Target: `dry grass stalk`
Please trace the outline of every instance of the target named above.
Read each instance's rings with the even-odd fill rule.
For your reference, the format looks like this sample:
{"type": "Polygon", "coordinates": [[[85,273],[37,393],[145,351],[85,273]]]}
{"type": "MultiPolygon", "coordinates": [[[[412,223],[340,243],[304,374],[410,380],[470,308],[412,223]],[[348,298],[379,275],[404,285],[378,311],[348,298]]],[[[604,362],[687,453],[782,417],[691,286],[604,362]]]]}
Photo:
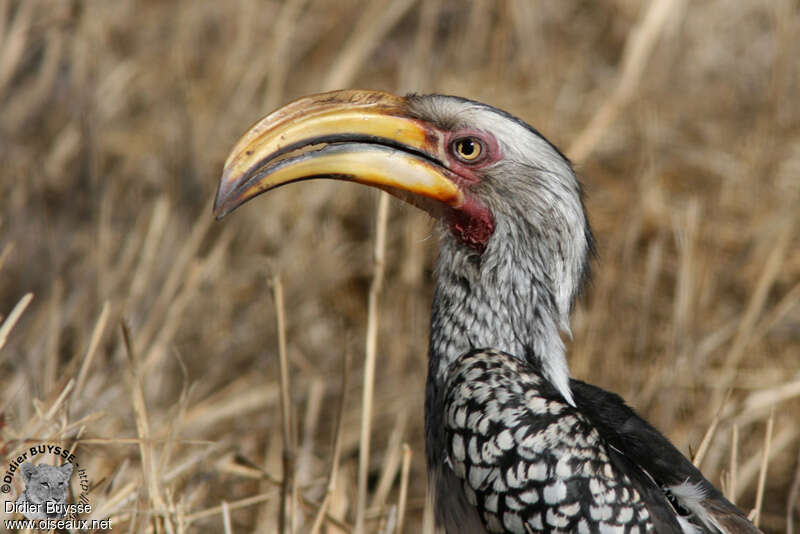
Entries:
{"type": "Polygon", "coordinates": [[[795,471],[789,493],[787,499],[786,524],[786,534],[793,534],[794,530],[794,519],[797,508],[798,500],[800,500],[800,452],[798,452],[795,471]]]}
{"type": "Polygon", "coordinates": [[[47,347],[43,364],[43,391],[50,392],[54,386],[56,378],[58,354],[61,338],[63,315],[62,301],[64,292],[63,281],[56,279],[53,285],[50,303],[50,316],[47,329],[49,334],[47,340],[47,347]]]}
{"type": "Polygon", "coordinates": [[[139,255],[139,261],[133,272],[133,278],[130,287],[130,299],[135,300],[140,299],[147,287],[147,283],[151,280],[157,253],[167,226],[171,209],[167,196],[162,196],[156,201],[149,219],[150,224],[144,238],[143,247],[139,255]]]}
{"type": "Polygon", "coordinates": [[[10,313],[5,319],[0,327],[0,350],[2,350],[6,343],[10,333],[30,303],[33,298],[33,293],[27,293],[19,300],[10,313]]]}
{"type": "Polygon", "coordinates": [[[425,496],[424,503],[422,523],[422,534],[433,534],[436,532],[434,518],[432,498],[428,492],[425,496]]]}
{"type": "Polygon", "coordinates": [[[682,16],[684,0],[657,0],[650,3],[646,8],[643,4],[640,18],[635,27],[629,32],[623,53],[621,70],[615,90],[595,114],[589,123],[570,145],[567,154],[578,163],[585,161],[592,152],[626,104],[634,95],[656,45],[671,17],[682,16]]]}
{"type": "MultiPolygon", "coordinates": [[[[754,452],[747,461],[743,462],[738,471],[737,493],[735,495],[736,501],[741,503],[741,497],[744,490],[749,489],[757,490],[758,480],[764,460],[765,449],[762,447],[754,452]]],[[[773,462],[779,454],[783,453],[792,446],[796,446],[800,430],[790,427],[782,427],[770,441],[770,450],[765,452],[769,455],[767,459],[768,463],[773,462]]]]}
{"type": "Polygon", "coordinates": [[[676,293],[673,306],[673,327],[671,352],[676,359],[684,359],[687,352],[691,350],[685,340],[693,337],[692,326],[695,322],[694,311],[696,307],[696,293],[699,285],[696,279],[698,272],[696,248],[698,237],[701,209],[698,202],[693,199],[689,203],[685,211],[675,223],[676,242],[679,256],[676,293]]]}
{"type": "Polygon", "coordinates": [[[187,523],[191,523],[200,519],[221,515],[226,507],[229,511],[252,506],[277,497],[278,490],[260,494],[234,501],[224,501],[218,506],[190,514],[186,515],[184,519],[187,523]]]}
{"type": "Polygon", "coordinates": [[[35,16],[35,6],[30,3],[23,3],[23,5],[18,9],[13,18],[9,18],[10,6],[6,5],[2,6],[3,23],[0,27],[0,43],[2,43],[0,57],[0,96],[2,96],[15,71],[23,60],[29,43],[29,35],[35,16]]]}
{"type": "Polygon", "coordinates": [[[764,446],[758,480],[755,503],[755,506],[749,516],[755,525],[759,526],[761,519],[761,511],[763,502],[764,492],[769,462],[769,456],[772,437],[772,433],[774,424],[774,408],[767,421],[765,433],[764,446]]]}
{"type": "Polygon", "coordinates": [[[731,442],[729,468],[726,487],[724,493],[727,498],[733,503],[735,503],[735,499],[737,486],[738,464],[739,434],[738,425],[734,422],[731,426],[731,442]]]}
{"type": "Polygon", "coordinates": [[[724,411],[725,406],[730,398],[731,391],[729,390],[722,405],[720,407],[711,424],[708,428],[698,448],[692,461],[695,466],[699,468],[702,464],[703,460],[713,438],[720,421],[720,419],[724,411]]]}
{"type": "Polygon", "coordinates": [[[350,353],[346,351],[344,359],[341,387],[338,406],[332,451],[332,457],[326,490],[318,511],[310,530],[311,534],[317,534],[322,527],[324,521],[327,517],[327,512],[330,502],[331,497],[336,489],[337,485],[337,478],[339,470],[342,442],[343,418],[344,418],[347,395],[346,395],[349,384],[351,359],[350,353]]]}
{"type": "Polygon", "coordinates": [[[740,425],[749,424],[761,418],[779,404],[800,396],[800,378],[787,383],[777,384],[773,385],[770,389],[753,392],[744,399],[742,406],[734,420],[740,425]]]}
{"type": "MultiPolygon", "coordinates": [[[[14,249],[14,242],[9,242],[11,243],[6,243],[3,247],[2,251],[0,251],[0,272],[1,272],[8,258],[14,249]]],[[[2,316],[0,316],[0,319],[2,319],[2,316]]]]}
{"type": "Polygon", "coordinates": [[[401,481],[397,507],[398,511],[398,516],[395,533],[398,534],[402,534],[404,527],[406,510],[410,468],[411,464],[412,450],[407,443],[403,443],[403,456],[401,472],[401,481]]]}
{"type": "Polygon", "coordinates": [[[368,57],[375,47],[416,2],[416,0],[381,0],[370,2],[354,28],[349,39],[331,67],[325,80],[321,86],[326,90],[333,90],[349,86],[368,57]]]}
{"type": "Polygon", "coordinates": [[[283,99],[283,94],[286,78],[291,66],[291,61],[289,55],[291,51],[292,39],[298,19],[308,0],[286,0],[281,8],[274,29],[270,58],[269,73],[267,77],[267,86],[263,106],[265,110],[272,110],[279,106],[283,99]]]}
{"type": "Polygon", "coordinates": [[[312,476],[313,449],[315,436],[318,428],[319,418],[327,388],[325,381],[319,377],[313,377],[308,390],[306,408],[303,418],[303,434],[302,441],[299,447],[297,458],[296,480],[298,485],[302,486],[307,484],[312,476]]]}
{"type": "Polygon", "coordinates": [[[74,379],[70,379],[61,391],[51,406],[46,413],[42,415],[42,419],[49,421],[53,419],[58,411],[61,409],[62,405],[68,396],[71,392],[74,386],[74,379]]]}
{"type": "Polygon", "coordinates": [[[77,392],[81,392],[92,362],[96,353],[107,323],[110,311],[109,301],[104,301],[101,312],[93,329],[88,347],[80,368],[75,388],[77,392]]]}
{"type": "Polygon", "coordinates": [[[782,226],[779,234],[775,240],[775,244],[765,262],[763,270],[743,316],[737,334],[727,358],[726,367],[735,368],[739,363],[744,355],[758,319],[762,314],[770,290],[780,272],[786,256],[787,248],[794,232],[794,221],[792,220],[782,226]]]}
{"type": "Polygon", "coordinates": [[[226,501],[222,501],[221,508],[222,508],[223,528],[225,534],[232,534],[233,532],[230,515],[230,509],[226,501]]]}
{"type": "Polygon", "coordinates": [[[430,59],[429,52],[434,45],[436,34],[436,26],[443,4],[439,2],[421,2],[419,13],[419,25],[414,40],[412,53],[406,58],[401,79],[403,84],[402,91],[413,92],[426,92],[427,71],[430,59]]]}
{"type": "MultiPolygon", "coordinates": [[[[180,439],[180,433],[189,403],[191,390],[188,380],[188,374],[184,362],[181,360],[180,355],[176,354],[176,358],[183,373],[183,381],[179,398],[178,399],[176,413],[169,419],[167,436],[163,444],[157,468],[157,473],[168,473],[168,468],[179,444],[180,445],[185,444],[185,441],[180,439]]],[[[169,492],[165,492],[165,499],[171,502],[171,497],[169,492]]]]}
{"type": "Polygon", "coordinates": [[[256,388],[251,377],[242,377],[215,395],[201,402],[195,403],[193,407],[188,410],[183,422],[184,427],[200,430],[204,428],[212,428],[232,418],[240,417],[254,411],[274,406],[280,398],[280,388],[265,386],[256,388]]]}
{"type": "Polygon", "coordinates": [[[787,497],[786,510],[786,534],[794,534],[794,520],[798,502],[800,499],[800,452],[798,452],[794,475],[792,479],[792,486],[787,497]]]}
{"type": "Polygon", "coordinates": [[[373,409],[375,369],[377,354],[377,341],[379,322],[379,299],[384,279],[385,246],[389,207],[389,195],[381,191],[376,218],[376,227],[375,242],[373,250],[373,275],[368,300],[367,327],[365,349],[365,362],[363,382],[361,428],[359,443],[358,492],[357,499],[355,529],[356,534],[362,534],[364,530],[364,524],[367,501],[367,479],[369,471],[369,465],[372,413],[373,409]]]}
{"type": "MultiPolygon", "coordinates": [[[[164,282],[141,330],[137,335],[135,341],[137,346],[149,348],[158,331],[170,322],[164,319],[170,311],[176,295],[185,281],[193,282],[192,277],[187,277],[186,272],[190,267],[211,225],[213,218],[207,216],[212,204],[208,203],[204,206],[192,227],[191,233],[180,248],[171,263],[164,282]]],[[[180,317],[180,313],[175,315],[180,317]]]]}
{"type": "Polygon", "coordinates": [[[382,471],[369,504],[369,509],[382,509],[391,490],[401,465],[403,452],[403,440],[405,436],[408,415],[405,410],[401,410],[397,415],[395,424],[389,437],[386,453],[384,458],[382,471]]]}
{"type": "MultiPolygon", "coordinates": [[[[227,462],[220,468],[226,472],[237,474],[249,478],[259,478],[264,480],[279,489],[283,486],[282,480],[278,479],[245,458],[240,457],[236,460],[245,464],[245,466],[227,462]]],[[[341,531],[349,533],[353,530],[351,526],[335,517],[331,513],[324,512],[324,521],[341,531]]],[[[301,495],[299,495],[299,501],[310,513],[317,514],[321,508],[321,504],[318,504],[301,495]]]]}
{"type": "MultiPolygon", "coordinates": [[[[142,510],[162,510],[166,507],[162,494],[162,486],[155,461],[155,455],[151,438],[151,431],[144,393],[142,387],[142,381],[138,356],[134,349],[131,335],[125,323],[121,321],[120,325],[130,369],[130,385],[132,401],[139,440],[138,444],[145,486],[148,491],[144,494],[139,494],[140,499],[149,499],[150,507],[144,500],[142,510]]],[[[152,517],[153,527],[158,530],[157,517],[152,517]]],[[[169,518],[163,516],[163,523],[169,523],[169,518]]],[[[152,512],[146,512],[146,518],[150,516],[152,512]]]]}
{"type": "Polygon", "coordinates": [[[289,375],[289,366],[286,345],[286,335],[285,310],[282,284],[279,276],[275,274],[272,278],[272,284],[277,324],[279,354],[280,396],[283,447],[282,454],[283,464],[280,507],[278,528],[280,533],[294,532],[295,524],[295,511],[296,493],[295,482],[296,441],[294,421],[292,416],[291,395],[291,385],[289,375]]]}

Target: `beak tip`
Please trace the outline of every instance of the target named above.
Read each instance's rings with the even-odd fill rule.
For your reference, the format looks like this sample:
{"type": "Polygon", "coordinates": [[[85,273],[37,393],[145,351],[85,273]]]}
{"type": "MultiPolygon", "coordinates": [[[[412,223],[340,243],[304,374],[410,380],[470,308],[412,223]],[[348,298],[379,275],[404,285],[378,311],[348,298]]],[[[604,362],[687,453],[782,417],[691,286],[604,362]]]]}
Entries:
{"type": "Polygon", "coordinates": [[[222,197],[224,196],[218,194],[215,200],[212,212],[214,217],[217,221],[221,220],[232,211],[236,206],[231,207],[227,201],[222,197]]]}
{"type": "Polygon", "coordinates": [[[212,211],[212,213],[216,220],[221,220],[222,217],[224,217],[225,213],[222,213],[222,204],[223,204],[220,193],[219,188],[215,196],[212,211]]]}
{"type": "Polygon", "coordinates": [[[227,166],[224,170],[216,191],[212,212],[216,220],[220,220],[236,208],[241,203],[232,201],[233,193],[235,186],[235,180],[231,179],[227,166]]]}

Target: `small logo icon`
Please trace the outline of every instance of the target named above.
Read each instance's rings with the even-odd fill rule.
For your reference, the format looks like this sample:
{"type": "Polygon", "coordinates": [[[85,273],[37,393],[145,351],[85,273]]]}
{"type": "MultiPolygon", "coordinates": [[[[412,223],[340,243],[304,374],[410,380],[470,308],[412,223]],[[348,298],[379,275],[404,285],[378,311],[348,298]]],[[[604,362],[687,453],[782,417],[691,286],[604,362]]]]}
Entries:
{"type": "Polygon", "coordinates": [[[85,469],[78,460],[73,452],[58,445],[44,443],[15,451],[9,459],[0,486],[0,492],[6,495],[1,498],[3,512],[10,515],[2,521],[5,531],[32,529],[45,530],[111,530],[110,519],[88,519],[84,517],[93,512],[89,500],[90,481],[85,469]],[[71,484],[70,480],[76,472],[76,480],[71,484]]]}
{"type": "Polygon", "coordinates": [[[67,512],[66,499],[70,476],[72,475],[73,467],[72,463],[66,463],[58,467],[44,464],[36,466],[29,462],[25,462],[21,467],[25,489],[16,502],[16,509],[27,519],[59,519],[64,517],[67,512]]]}

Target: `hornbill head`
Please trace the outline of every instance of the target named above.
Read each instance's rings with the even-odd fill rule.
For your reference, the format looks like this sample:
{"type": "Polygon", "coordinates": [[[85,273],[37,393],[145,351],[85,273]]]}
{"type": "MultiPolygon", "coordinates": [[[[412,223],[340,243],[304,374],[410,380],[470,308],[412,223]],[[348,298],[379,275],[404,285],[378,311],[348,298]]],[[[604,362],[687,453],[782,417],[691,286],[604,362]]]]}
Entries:
{"type": "MultiPolygon", "coordinates": [[[[485,287],[510,288],[507,294],[497,296],[497,301],[534,299],[537,306],[516,310],[517,320],[531,322],[531,315],[546,313],[556,333],[542,350],[563,359],[563,347],[556,330],[569,331],[568,311],[585,275],[592,241],[581,198],[580,186],[567,159],[532,127],[502,111],[474,101],[443,95],[410,95],[404,98],[378,91],[344,90],[301,98],[263,118],[246,132],[227,158],[213,210],[219,219],[258,194],[285,184],[313,178],[334,178],[378,187],[428,212],[447,229],[443,233],[438,276],[485,287]]],[[[560,388],[566,388],[566,363],[558,363],[560,388]]],[[[509,350],[515,349],[491,338],[479,341],[509,350]]],[[[510,323],[508,329],[518,334],[529,328],[510,323]]]]}

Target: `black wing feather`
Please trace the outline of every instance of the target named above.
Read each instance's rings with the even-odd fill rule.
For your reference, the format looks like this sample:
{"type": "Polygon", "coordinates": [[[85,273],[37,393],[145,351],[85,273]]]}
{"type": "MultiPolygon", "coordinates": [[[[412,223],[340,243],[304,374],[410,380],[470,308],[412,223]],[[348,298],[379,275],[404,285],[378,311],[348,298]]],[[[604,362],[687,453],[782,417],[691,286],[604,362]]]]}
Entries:
{"type": "Polygon", "coordinates": [[[591,422],[607,442],[618,451],[627,461],[643,470],[662,488],[681,485],[687,482],[695,485],[703,494],[702,505],[724,533],[756,533],[761,532],[746,517],[742,511],[725,498],[720,491],[705,478],[702,474],[670,441],[626,404],[620,396],[579,380],[571,380],[571,387],[577,407],[591,422]]]}

